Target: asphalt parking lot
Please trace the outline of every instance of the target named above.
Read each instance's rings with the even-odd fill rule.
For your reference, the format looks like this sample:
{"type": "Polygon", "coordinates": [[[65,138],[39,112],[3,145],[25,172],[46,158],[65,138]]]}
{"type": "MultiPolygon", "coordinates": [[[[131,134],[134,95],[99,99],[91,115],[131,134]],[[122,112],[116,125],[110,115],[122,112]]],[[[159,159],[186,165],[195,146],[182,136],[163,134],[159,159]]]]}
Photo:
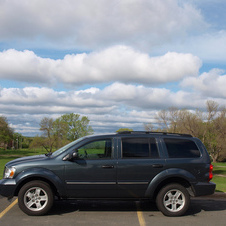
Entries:
{"type": "Polygon", "coordinates": [[[10,202],[5,198],[0,199],[0,225],[24,225],[22,226],[30,225],[34,226],[39,225],[84,225],[129,225],[131,226],[136,225],[140,226],[149,225],[214,225],[226,225],[226,195],[221,195],[217,195],[197,198],[192,198],[189,210],[185,216],[181,217],[166,217],[162,215],[162,213],[157,210],[155,204],[147,201],[138,202],[128,201],[73,201],[75,200],[67,201],[56,201],[52,209],[48,215],[36,217],[28,216],[19,209],[16,198],[15,198],[10,202]]]}

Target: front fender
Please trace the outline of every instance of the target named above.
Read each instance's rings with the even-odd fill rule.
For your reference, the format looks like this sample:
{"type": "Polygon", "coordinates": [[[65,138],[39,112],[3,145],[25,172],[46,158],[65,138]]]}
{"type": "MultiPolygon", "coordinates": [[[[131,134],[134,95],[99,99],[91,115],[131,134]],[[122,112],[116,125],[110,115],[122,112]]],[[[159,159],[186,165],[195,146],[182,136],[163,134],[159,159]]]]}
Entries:
{"type": "Polygon", "coordinates": [[[21,188],[26,181],[36,180],[39,179],[41,180],[42,179],[45,181],[49,182],[55,187],[57,192],[61,197],[65,195],[65,186],[64,181],[60,178],[53,172],[45,168],[41,168],[38,167],[34,168],[30,168],[21,172],[21,173],[17,175],[15,179],[17,186],[16,191],[21,188]]]}
{"type": "Polygon", "coordinates": [[[149,198],[153,198],[156,191],[156,190],[160,184],[167,180],[171,180],[169,179],[172,178],[172,183],[173,181],[174,183],[173,178],[181,179],[180,178],[187,181],[190,184],[196,183],[196,178],[189,172],[183,169],[173,168],[171,169],[167,169],[161,172],[154,177],[150,182],[146,191],[145,196],[145,197],[149,198]]]}

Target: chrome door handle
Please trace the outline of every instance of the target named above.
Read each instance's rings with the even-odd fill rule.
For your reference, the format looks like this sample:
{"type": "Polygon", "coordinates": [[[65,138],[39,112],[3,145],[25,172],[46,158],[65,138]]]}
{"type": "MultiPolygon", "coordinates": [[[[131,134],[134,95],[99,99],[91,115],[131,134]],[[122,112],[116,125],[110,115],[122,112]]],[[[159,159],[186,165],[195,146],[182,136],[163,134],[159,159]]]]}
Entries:
{"type": "Polygon", "coordinates": [[[155,168],[163,168],[163,164],[153,164],[152,167],[155,168]]]}
{"type": "Polygon", "coordinates": [[[102,168],[107,169],[114,168],[114,166],[112,165],[103,165],[102,168]]]}

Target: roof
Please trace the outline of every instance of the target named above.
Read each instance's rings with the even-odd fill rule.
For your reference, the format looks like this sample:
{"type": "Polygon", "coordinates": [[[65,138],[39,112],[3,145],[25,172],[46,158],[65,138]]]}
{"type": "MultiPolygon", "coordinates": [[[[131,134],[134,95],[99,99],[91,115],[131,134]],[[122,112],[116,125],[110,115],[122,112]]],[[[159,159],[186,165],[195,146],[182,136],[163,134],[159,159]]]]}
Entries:
{"type": "Polygon", "coordinates": [[[165,135],[179,136],[186,137],[192,137],[192,135],[188,134],[175,133],[161,132],[145,131],[122,131],[117,133],[118,134],[150,134],[165,135]]]}

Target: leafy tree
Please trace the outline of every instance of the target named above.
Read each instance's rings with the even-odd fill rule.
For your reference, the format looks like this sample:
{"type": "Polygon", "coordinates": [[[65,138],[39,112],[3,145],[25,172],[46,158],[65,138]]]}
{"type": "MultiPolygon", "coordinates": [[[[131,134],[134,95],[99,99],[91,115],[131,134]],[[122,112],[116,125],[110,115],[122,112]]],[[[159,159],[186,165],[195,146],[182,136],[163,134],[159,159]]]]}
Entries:
{"type": "Polygon", "coordinates": [[[30,145],[34,138],[32,137],[27,137],[23,136],[22,139],[22,148],[29,148],[30,145]]]}
{"type": "Polygon", "coordinates": [[[33,149],[34,148],[38,148],[36,147],[40,148],[38,147],[43,147],[43,143],[45,143],[44,140],[45,138],[38,136],[36,136],[36,138],[35,136],[29,146],[29,148],[33,149]]]}
{"type": "Polygon", "coordinates": [[[90,119],[89,121],[88,117],[84,116],[80,119],[80,115],[78,114],[70,113],[72,114],[66,114],[62,115],[59,119],[59,122],[61,122],[63,126],[64,124],[64,128],[63,130],[65,134],[67,139],[70,141],[72,141],[84,136],[89,135],[93,133],[93,130],[91,126],[89,126],[90,119]]]}
{"type": "Polygon", "coordinates": [[[67,139],[66,132],[67,134],[67,126],[66,122],[63,122],[59,119],[61,118],[57,118],[53,123],[53,129],[56,142],[55,141],[55,146],[57,149],[65,145],[70,142],[67,139]]]}
{"type": "Polygon", "coordinates": [[[133,129],[125,128],[121,128],[116,131],[118,134],[118,132],[129,131],[133,131],[133,129]]]}
{"type": "Polygon", "coordinates": [[[12,145],[14,149],[22,149],[22,142],[23,138],[22,134],[18,133],[14,133],[13,136],[13,144],[12,145]]]}
{"type": "Polygon", "coordinates": [[[0,144],[4,149],[8,149],[7,148],[9,144],[9,142],[13,140],[13,130],[9,125],[6,117],[0,116],[0,144]]]}
{"type": "Polygon", "coordinates": [[[42,137],[38,137],[33,141],[31,146],[33,147],[40,146],[38,147],[43,146],[48,152],[52,152],[53,148],[58,148],[62,146],[71,141],[75,140],[79,138],[93,133],[93,130],[91,126],[89,126],[89,121],[88,117],[84,116],[80,119],[80,115],[78,114],[70,113],[72,114],[67,114],[63,115],[55,120],[51,118],[45,117],[41,120],[40,125],[40,130],[43,132],[42,137]]]}

